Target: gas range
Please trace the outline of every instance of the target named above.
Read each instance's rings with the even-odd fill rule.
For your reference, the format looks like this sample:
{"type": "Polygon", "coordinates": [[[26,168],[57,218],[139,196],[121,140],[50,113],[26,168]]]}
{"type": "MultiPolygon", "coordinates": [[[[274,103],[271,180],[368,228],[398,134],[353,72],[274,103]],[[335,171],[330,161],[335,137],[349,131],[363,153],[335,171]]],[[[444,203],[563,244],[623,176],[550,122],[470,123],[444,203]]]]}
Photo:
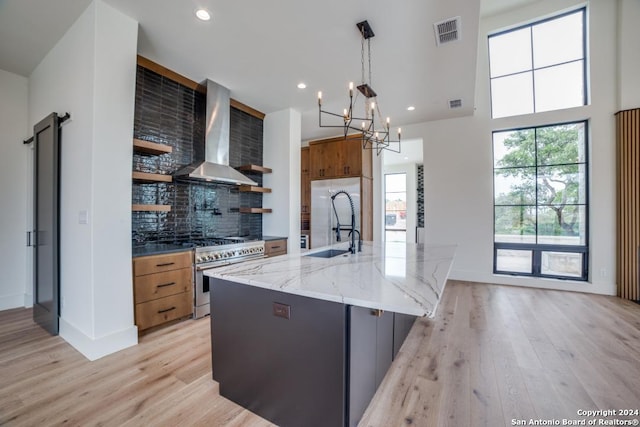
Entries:
{"type": "Polygon", "coordinates": [[[262,258],[264,255],[264,249],[265,243],[261,240],[252,240],[244,241],[227,238],[221,239],[209,240],[201,242],[194,242],[196,246],[195,253],[195,263],[198,269],[202,269],[211,268],[236,262],[257,258],[262,258]]]}
{"type": "Polygon", "coordinates": [[[262,240],[254,240],[243,237],[228,237],[224,238],[220,238],[197,240],[190,240],[191,244],[195,245],[195,269],[194,292],[194,317],[199,318],[210,314],[210,295],[209,278],[203,274],[205,270],[216,268],[231,264],[249,260],[263,258],[265,250],[265,242],[262,240]]]}

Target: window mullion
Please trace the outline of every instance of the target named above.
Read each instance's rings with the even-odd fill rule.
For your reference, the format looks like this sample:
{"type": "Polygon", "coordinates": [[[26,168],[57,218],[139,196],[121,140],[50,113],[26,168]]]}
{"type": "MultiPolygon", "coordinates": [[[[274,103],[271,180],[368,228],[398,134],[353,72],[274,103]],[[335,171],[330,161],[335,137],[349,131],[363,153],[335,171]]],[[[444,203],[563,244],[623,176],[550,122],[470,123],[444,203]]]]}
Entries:
{"type": "Polygon", "coordinates": [[[535,127],[533,136],[534,140],[534,160],[535,164],[534,166],[535,174],[534,172],[535,192],[535,241],[538,245],[538,235],[539,231],[538,226],[539,220],[538,216],[539,210],[539,199],[538,197],[539,191],[538,187],[539,183],[538,176],[539,172],[538,159],[538,140],[537,135],[538,129],[535,127]]]}
{"type": "Polygon", "coordinates": [[[530,42],[531,66],[532,90],[533,112],[537,112],[536,105],[536,94],[535,89],[536,85],[535,80],[535,74],[534,70],[535,68],[534,59],[534,55],[533,32],[533,26],[529,27],[530,42]]]}

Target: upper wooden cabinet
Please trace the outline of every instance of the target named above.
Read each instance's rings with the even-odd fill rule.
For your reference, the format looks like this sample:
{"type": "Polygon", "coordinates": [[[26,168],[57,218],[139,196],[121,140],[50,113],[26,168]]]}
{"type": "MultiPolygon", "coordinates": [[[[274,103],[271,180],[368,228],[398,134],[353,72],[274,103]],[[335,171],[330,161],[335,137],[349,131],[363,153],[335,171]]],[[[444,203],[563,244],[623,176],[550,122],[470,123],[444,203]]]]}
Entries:
{"type": "Polygon", "coordinates": [[[301,173],[304,174],[308,174],[309,172],[309,148],[304,146],[301,150],[301,173]]]}
{"type": "MultiPolygon", "coordinates": [[[[301,220],[303,224],[305,221],[305,214],[308,224],[308,216],[310,212],[310,185],[309,162],[309,148],[304,146],[301,150],[301,213],[302,215],[301,220]]],[[[301,229],[305,230],[304,226],[301,225],[301,229]]],[[[308,225],[306,229],[308,231],[308,225]]]]}
{"type": "Polygon", "coordinates": [[[347,138],[339,137],[321,140],[313,141],[309,143],[309,174],[311,180],[348,177],[372,177],[372,165],[371,150],[362,150],[362,144],[361,135],[356,134],[347,136],[347,138]]]}

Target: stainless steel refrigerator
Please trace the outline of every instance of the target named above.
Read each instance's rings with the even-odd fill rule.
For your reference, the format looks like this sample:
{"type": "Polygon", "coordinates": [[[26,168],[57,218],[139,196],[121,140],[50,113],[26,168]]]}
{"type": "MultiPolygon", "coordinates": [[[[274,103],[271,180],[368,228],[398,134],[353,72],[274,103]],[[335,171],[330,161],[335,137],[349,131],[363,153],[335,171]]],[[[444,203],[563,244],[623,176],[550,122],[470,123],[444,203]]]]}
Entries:
{"type": "MultiPolygon", "coordinates": [[[[339,222],[341,228],[347,228],[351,226],[351,209],[349,199],[343,194],[336,195],[334,202],[335,213],[331,203],[331,197],[341,190],[347,192],[353,200],[356,221],[355,228],[361,232],[360,216],[361,198],[360,178],[340,178],[342,179],[318,180],[311,181],[311,237],[310,248],[316,248],[331,245],[337,243],[337,234],[334,229],[339,222]]],[[[341,242],[349,242],[349,231],[343,229],[340,233],[341,242]]]]}

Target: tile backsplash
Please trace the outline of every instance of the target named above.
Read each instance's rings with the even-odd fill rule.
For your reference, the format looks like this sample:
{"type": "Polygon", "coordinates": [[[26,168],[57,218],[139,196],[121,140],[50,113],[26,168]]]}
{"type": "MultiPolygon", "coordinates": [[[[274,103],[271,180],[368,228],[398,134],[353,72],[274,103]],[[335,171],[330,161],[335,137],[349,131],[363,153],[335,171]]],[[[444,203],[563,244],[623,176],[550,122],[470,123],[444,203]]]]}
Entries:
{"type": "MultiPolygon", "coordinates": [[[[262,228],[262,214],[239,213],[239,207],[262,207],[262,193],[240,193],[236,186],[217,184],[176,181],[169,183],[133,183],[132,204],[165,204],[171,206],[171,212],[132,212],[132,239],[134,245],[149,243],[167,243],[205,237],[260,235],[262,228]]],[[[134,138],[170,145],[173,149],[172,153],[158,156],[152,156],[133,153],[133,170],[152,173],[171,174],[194,161],[204,159],[205,95],[138,65],[137,74],[134,125],[134,138]]],[[[262,165],[263,131],[263,121],[231,107],[229,164],[234,167],[246,164],[262,165]]],[[[262,174],[248,174],[250,178],[262,185],[262,174]]]]}

